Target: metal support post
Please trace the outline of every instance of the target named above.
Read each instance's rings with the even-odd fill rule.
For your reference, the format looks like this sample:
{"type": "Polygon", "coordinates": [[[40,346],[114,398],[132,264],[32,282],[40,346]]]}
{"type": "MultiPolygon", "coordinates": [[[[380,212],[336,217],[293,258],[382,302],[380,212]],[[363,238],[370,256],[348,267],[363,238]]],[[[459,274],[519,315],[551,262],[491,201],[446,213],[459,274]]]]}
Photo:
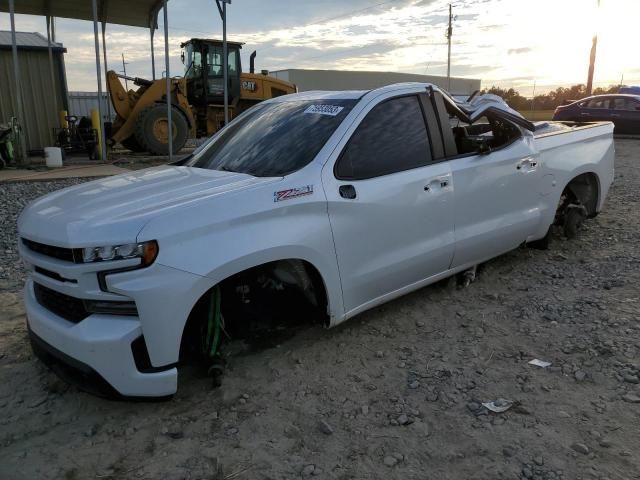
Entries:
{"type": "MultiPolygon", "coordinates": [[[[52,89],[54,93],[53,97],[54,111],[54,117],[56,120],[55,124],[59,124],[59,112],[60,110],[58,104],[58,90],[55,86],[60,83],[56,81],[54,72],[53,55],[52,49],[53,45],[51,37],[51,25],[53,20],[51,16],[47,15],[46,18],[47,35],[50,78],[52,89]]],[[[55,137],[51,139],[55,142],[55,137]]]]}
{"type": "Polygon", "coordinates": [[[169,162],[173,162],[173,139],[172,110],[171,81],[170,69],[169,50],[168,16],[167,0],[163,0],[164,20],[165,59],[166,81],[167,116],[167,120],[168,124],[167,128],[169,157],[169,162]]]}
{"type": "Polygon", "coordinates": [[[20,134],[20,153],[19,158],[21,162],[25,162],[27,157],[27,153],[25,133],[26,129],[23,105],[23,100],[21,87],[16,35],[15,24],[15,9],[14,0],[9,0],[12,46],[12,50],[14,70],[15,89],[16,111],[15,111],[21,131],[20,134]]]}
{"type": "Polygon", "coordinates": [[[108,85],[108,75],[107,77],[108,70],[107,55],[106,36],[105,34],[106,30],[106,16],[105,14],[102,23],[102,43],[104,63],[105,80],[106,94],[107,113],[107,117],[110,122],[112,118],[111,105],[111,101],[109,96],[108,85]]]}
{"type": "Polygon", "coordinates": [[[93,19],[96,66],[98,93],[98,107],[100,130],[101,158],[102,162],[107,160],[107,151],[104,126],[103,107],[102,105],[103,95],[101,73],[101,69],[100,50],[98,28],[98,17],[97,0],[92,0],[93,19]]]}
{"type": "Polygon", "coordinates": [[[226,31],[226,4],[231,2],[231,0],[216,0],[217,6],[222,20],[223,28],[223,71],[224,93],[224,117],[225,125],[229,123],[228,100],[228,49],[226,31]]]}
{"type": "Polygon", "coordinates": [[[453,29],[452,24],[453,19],[452,10],[452,6],[453,5],[449,4],[449,20],[447,32],[446,36],[448,40],[448,45],[447,68],[447,88],[450,94],[451,92],[451,53],[452,33],[453,29]]]}
{"type": "Polygon", "coordinates": [[[154,36],[155,30],[153,26],[150,29],[150,38],[151,56],[152,74],[152,78],[155,82],[156,78],[155,58],[154,49],[154,36]]]}

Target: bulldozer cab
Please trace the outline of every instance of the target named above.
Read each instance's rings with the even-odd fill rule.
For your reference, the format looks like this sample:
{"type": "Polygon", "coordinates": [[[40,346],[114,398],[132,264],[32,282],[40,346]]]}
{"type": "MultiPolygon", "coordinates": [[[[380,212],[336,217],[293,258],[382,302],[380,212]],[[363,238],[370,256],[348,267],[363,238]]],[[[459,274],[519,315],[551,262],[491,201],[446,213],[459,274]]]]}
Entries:
{"type": "MultiPolygon", "coordinates": [[[[194,105],[222,104],[224,100],[223,55],[223,41],[215,40],[192,39],[180,45],[183,49],[182,58],[185,68],[185,77],[187,82],[188,102],[194,105]]],[[[239,100],[241,83],[240,78],[241,73],[240,50],[243,43],[227,42],[228,56],[228,81],[229,101],[230,105],[239,100]]]]}

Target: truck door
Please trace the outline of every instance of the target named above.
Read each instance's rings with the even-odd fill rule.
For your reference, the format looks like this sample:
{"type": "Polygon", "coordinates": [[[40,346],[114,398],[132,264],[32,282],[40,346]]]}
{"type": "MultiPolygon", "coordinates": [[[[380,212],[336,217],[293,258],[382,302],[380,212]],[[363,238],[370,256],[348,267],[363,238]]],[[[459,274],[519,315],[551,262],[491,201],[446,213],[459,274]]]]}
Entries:
{"type": "Polygon", "coordinates": [[[340,272],[346,312],[356,313],[384,297],[448,269],[454,249],[453,214],[453,192],[448,162],[434,159],[424,117],[423,106],[418,93],[398,97],[376,100],[361,113],[334,152],[333,156],[325,165],[323,171],[323,185],[328,201],[328,210],[340,272]]]}
{"type": "Polygon", "coordinates": [[[536,232],[541,218],[539,189],[541,166],[539,153],[535,150],[533,136],[522,127],[516,126],[514,122],[533,128],[526,120],[514,117],[511,113],[490,106],[473,112],[468,123],[450,119],[439,92],[434,92],[433,99],[440,122],[445,145],[451,145],[448,155],[455,193],[455,205],[454,209],[456,245],[452,268],[478,263],[515,248],[536,232]]]}

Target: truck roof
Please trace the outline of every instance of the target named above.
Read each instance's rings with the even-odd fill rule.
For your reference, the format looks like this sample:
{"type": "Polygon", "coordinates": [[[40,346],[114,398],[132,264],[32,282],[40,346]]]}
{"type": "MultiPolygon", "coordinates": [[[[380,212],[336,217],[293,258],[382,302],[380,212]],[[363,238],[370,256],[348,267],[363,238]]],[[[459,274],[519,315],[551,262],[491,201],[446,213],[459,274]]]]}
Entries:
{"type": "Polygon", "coordinates": [[[355,100],[359,99],[370,91],[366,90],[331,91],[312,90],[314,91],[308,91],[276,97],[267,101],[274,103],[293,101],[306,100],[332,99],[335,100],[355,100]]]}
{"type": "Polygon", "coordinates": [[[272,102],[284,102],[288,101],[329,99],[338,100],[357,100],[361,98],[365,95],[371,92],[377,92],[382,93],[390,91],[400,90],[407,87],[418,86],[425,88],[432,87],[436,90],[441,90],[437,86],[429,83],[411,82],[397,83],[384,86],[371,90],[358,90],[330,91],[318,90],[308,91],[277,97],[267,101],[272,102]]]}

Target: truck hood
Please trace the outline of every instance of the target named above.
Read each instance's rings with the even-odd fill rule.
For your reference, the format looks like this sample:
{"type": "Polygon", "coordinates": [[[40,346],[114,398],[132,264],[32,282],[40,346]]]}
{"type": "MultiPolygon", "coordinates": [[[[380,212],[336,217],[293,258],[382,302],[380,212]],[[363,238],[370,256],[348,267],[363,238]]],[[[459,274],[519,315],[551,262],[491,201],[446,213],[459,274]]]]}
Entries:
{"type": "Polygon", "coordinates": [[[280,178],[259,178],[244,174],[179,166],[163,166],[120,175],[86,183],[61,190],[37,199],[24,210],[18,221],[18,228],[21,236],[37,242],[71,248],[135,242],[138,234],[148,221],[176,208],[186,207],[208,198],[240,191],[261,184],[277,182],[280,178]]]}

